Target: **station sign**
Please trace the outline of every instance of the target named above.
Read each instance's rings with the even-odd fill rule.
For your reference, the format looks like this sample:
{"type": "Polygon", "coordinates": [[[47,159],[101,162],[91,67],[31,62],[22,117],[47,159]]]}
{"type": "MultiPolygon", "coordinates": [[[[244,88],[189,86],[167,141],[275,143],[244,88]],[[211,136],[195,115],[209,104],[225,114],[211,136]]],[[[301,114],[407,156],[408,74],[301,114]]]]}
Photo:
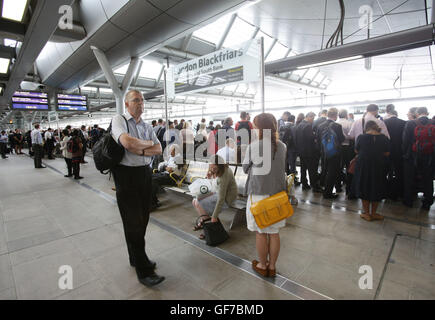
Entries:
{"type": "Polygon", "coordinates": [[[167,76],[168,86],[168,96],[172,98],[177,94],[202,91],[212,88],[243,82],[250,82],[259,81],[260,77],[260,45],[258,40],[254,39],[243,43],[236,45],[199,57],[169,68],[167,76]]]}
{"type": "Polygon", "coordinates": [[[44,92],[30,91],[24,91],[20,90],[15,92],[12,97],[12,109],[18,110],[41,111],[48,111],[49,107],[48,94],[44,92]]]}
{"type": "Polygon", "coordinates": [[[86,95],[63,94],[58,93],[56,96],[56,110],[59,111],[88,111],[88,100],[86,95]]]}

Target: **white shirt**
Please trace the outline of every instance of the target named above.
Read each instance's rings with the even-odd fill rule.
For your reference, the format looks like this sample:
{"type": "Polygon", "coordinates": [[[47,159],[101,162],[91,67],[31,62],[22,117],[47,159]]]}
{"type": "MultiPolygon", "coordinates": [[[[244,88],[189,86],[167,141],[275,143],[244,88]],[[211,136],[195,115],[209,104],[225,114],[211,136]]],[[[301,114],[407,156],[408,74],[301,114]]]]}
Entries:
{"type": "Polygon", "coordinates": [[[88,140],[88,135],[87,131],[81,130],[81,132],[82,132],[85,139],[88,140]]]}
{"type": "Polygon", "coordinates": [[[48,131],[46,131],[44,136],[45,140],[46,141],[52,138],[52,133],[48,131]]]}
{"type": "Polygon", "coordinates": [[[378,119],[370,113],[368,113],[362,118],[357,120],[353,123],[350,131],[349,132],[349,137],[352,139],[357,140],[358,136],[364,133],[364,131],[362,127],[362,122],[364,117],[365,124],[370,121],[375,121],[377,124],[381,129],[381,133],[385,135],[390,140],[390,136],[388,132],[387,128],[385,124],[382,120],[378,119]]]}
{"type": "Polygon", "coordinates": [[[343,118],[339,118],[336,122],[342,126],[343,134],[345,137],[345,139],[342,145],[349,145],[349,132],[351,129],[353,122],[347,119],[343,118]]]}
{"type": "Polygon", "coordinates": [[[235,163],[236,161],[236,155],[235,150],[227,146],[224,147],[218,150],[217,155],[224,159],[226,163],[235,163]]]}
{"type": "Polygon", "coordinates": [[[39,130],[38,129],[34,129],[33,131],[32,129],[31,136],[32,144],[38,144],[43,145],[42,136],[39,130]]]}
{"type": "MultiPolygon", "coordinates": [[[[152,140],[155,145],[160,143],[151,125],[145,123],[141,117],[137,124],[135,119],[131,116],[127,109],[124,115],[125,116],[117,115],[112,119],[112,130],[111,134],[115,141],[117,141],[120,145],[119,137],[124,133],[128,133],[132,137],[144,140],[152,140]],[[128,123],[128,130],[127,128],[126,119],[128,123]]],[[[152,157],[139,155],[132,153],[125,148],[125,153],[123,158],[120,163],[121,165],[134,167],[141,166],[146,166],[151,163],[152,157]]]]}

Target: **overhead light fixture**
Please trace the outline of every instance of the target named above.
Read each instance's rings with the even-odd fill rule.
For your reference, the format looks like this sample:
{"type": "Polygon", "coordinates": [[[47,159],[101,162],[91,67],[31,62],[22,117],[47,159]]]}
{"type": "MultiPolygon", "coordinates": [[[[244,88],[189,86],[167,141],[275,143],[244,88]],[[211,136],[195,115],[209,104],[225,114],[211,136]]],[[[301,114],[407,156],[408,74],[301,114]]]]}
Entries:
{"type": "Polygon", "coordinates": [[[298,66],[297,69],[304,69],[321,66],[331,64],[349,61],[363,58],[363,55],[356,55],[358,56],[353,56],[344,58],[326,61],[312,64],[302,66],[298,66]]]}
{"type": "Polygon", "coordinates": [[[4,58],[0,58],[0,74],[7,74],[9,69],[10,59],[4,58]]]}
{"type": "Polygon", "coordinates": [[[28,0],[3,0],[2,13],[2,17],[6,19],[14,20],[15,21],[22,22],[25,11],[27,7],[28,0]]]}

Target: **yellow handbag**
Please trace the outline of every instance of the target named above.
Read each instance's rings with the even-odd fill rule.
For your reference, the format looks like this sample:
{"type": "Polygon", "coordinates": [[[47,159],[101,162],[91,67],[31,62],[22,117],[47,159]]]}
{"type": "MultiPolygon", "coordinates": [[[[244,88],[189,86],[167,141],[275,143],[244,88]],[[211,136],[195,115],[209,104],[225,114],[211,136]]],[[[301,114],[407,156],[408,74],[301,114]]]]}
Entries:
{"type": "Polygon", "coordinates": [[[289,201],[287,191],[283,191],[264,199],[259,201],[255,203],[252,203],[252,194],[251,197],[251,205],[250,210],[254,217],[257,225],[261,229],[262,229],[267,227],[289,217],[293,215],[294,211],[289,201]]]}

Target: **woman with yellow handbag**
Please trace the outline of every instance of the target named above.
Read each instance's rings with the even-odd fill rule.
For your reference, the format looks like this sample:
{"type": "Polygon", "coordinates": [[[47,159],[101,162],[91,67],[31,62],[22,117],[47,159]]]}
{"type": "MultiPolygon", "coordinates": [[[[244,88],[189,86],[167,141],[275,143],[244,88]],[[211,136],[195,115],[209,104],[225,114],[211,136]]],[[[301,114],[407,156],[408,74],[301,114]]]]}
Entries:
{"type": "Polygon", "coordinates": [[[276,273],[276,263],[280,249],[279,229],[285,226],[286,218],[294,212],[288,200],[285,171],[286,147],[278,138],[277,122],[274,116],[268,113],[262,113],[254,118],[254,128],[259,139],[252,142],[247,149],[243,164],[243,171],[248,174],[247,189],[248,199],[246,213],[248,230],[256,232],[256,248],[260,261],[252,260],[252,269],[264,277],[274,277],[276,273]]]}

